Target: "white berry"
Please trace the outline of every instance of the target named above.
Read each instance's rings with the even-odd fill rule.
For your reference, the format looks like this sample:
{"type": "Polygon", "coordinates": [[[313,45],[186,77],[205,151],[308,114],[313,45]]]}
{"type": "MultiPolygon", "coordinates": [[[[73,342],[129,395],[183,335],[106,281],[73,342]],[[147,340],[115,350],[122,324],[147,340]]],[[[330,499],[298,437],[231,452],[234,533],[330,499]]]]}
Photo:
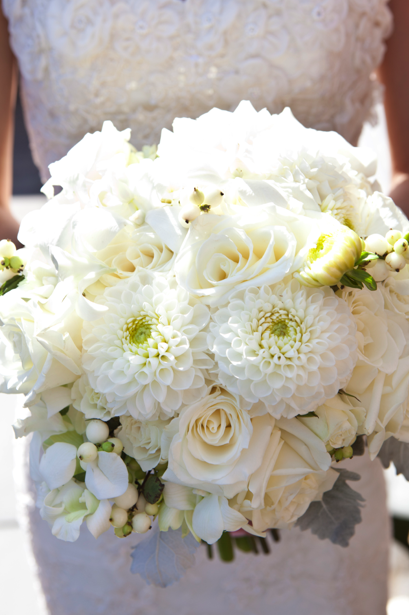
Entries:
{"type": "Polygon", "coordinates": [[[394,245],[402,236],[401,232],[398,230],[391,230],[386,234],[385,238],[388,242],[390,245],[394,246],[394,245]]]}
{"type": "Polygon", "coordinates": [[[126,510],[115,505],[111,509],[110,521],[114,528],[120,528],[124,526],[127,522],[128,518],[128,514],[126,510]]]}
{"type": "Polygon", "coordinates": [[[145,498],[142,494],[140,494],[138,499],[137,508],[139,512],[144,512],[147,504],[147,502],[145,498]]]}
{"type": "Polygon", "coordinates": [[[16,247],[14,243],[9,240],[5,239],[0,241],[0,256],[4,257],[5,258],[11,258],[15,255],[16,251],[16,247]]]}
{"type": "Polygon", "coordinates": [[[365,249],[369,252],[375,253],[379,256],[383,256],[388,253],[392,251],[392,247],[381,234],[373,234],[368,236],[365,242],[365,249]]]}
{"type": "Polygon", "coordinates": [[[159,510],[159,508],[157,504],[154,504],[146,503],[145,510],[144,512],[149,515],[151,516],[155,516],[158,514],[159,510]]]}
{"type": "Polygon", "coordinates": [[[206,195],[205,200],[205,204],[210,206],[211,207],[215,207],[219,206],[222,202],[224,194],[219,190],[213,190],[206,195]]]}
{"type": "Polygon", "coordinates": [[[94,443],[89,442],[85,442],[78,448],[77,455],[79,460],[88,463],[95,460],[98,454],[98,450],[94,443]]]}
{"type": "Polygon", "coordinates": [[[108,439],[108,442],[112,443],[114,446],[114,448],[112,452],[117,453],[115,454],[120,455],[123,450],[124,447],[122,441],[118,438],[113,437],[108,439]]]}
{"type": "Polygon", "coordinates": [[[385,280],[390,274],[390,269],[386,264],[384,260],[376,260],[374,264],[370,269],[370,273],[376,282],[381,282],[385,280]]]}
{"type": "Polygon", "coordinates": [[[104,422],[100,420],[96,419],[89,422],[86,428],[86,435],[89,441],[95,444],[102,443],[106,441],[109,435],[109,429],[108,425],[104,422]]]}
{"type": "Polygon", "coordinates": [[[392,253],[387,255],[385,259],[386,264],[390,267],[391,270],[395,271],[399,271],[405,267],[406,265],[406,261],[404,257],[400,254],[394,252],[392,253]]]}
{"type": "Polygon", "coordinates": [[[195,187],[192,193],[189,198],[190,202],[197,207],[201,207],[199,206],[203,204],[205,198],[203,192],[196,188],[195,187]]]}
{"type": "Polygon", "coordinates": [[[151,527],[151,519],[147,514],[143,512],[144,513],[137,513],[133,518],[132,522],[133,530],[137,533],[146,533],[151,527]]]}
{"type": "Polygon", "coordinates": [[[113,499],[116,505],[127,510],[134,506],[138,501],[138,492],[136,488],[133,484],[128,484],[127,490],[121,495],[113,499]]]}
{"type": "Polygon", "coordinates": [[[409,245],[405,238],[400,238],[394,245],[394,251],[398,254],[400,254],[406,257],[407,251],[408,253],[409,245]]]}
{"type": "Polygon", "coordinates": [[[183,207],[180,213],[179,218],[181,224],[186,228],[188,228],[193,220],[195,220],[200,214],[200,210],[196,205],[192,204],[188,204],[183,207]]]}

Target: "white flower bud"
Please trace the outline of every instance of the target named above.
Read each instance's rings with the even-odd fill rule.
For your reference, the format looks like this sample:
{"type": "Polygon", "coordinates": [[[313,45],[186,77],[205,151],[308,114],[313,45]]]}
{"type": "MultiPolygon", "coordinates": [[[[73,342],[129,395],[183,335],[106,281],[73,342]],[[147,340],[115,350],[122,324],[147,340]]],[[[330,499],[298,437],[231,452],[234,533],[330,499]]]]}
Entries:
{"type": "Polygon", "coordinates": [[[122,495],[117,497],[113,499],[114,503],[119,507],[128,510],[135,505],[138,501],[138,491],[133,484],[129,484],[127,489],[122,495]]]}
{"type": "Polygon", "coordinates": [[[108,442],[113,444],[114,446],[113,452],[119,455],[122,453],[124,447],[123,444],[119,438],[112,437],[114,438],[108,438],[108,442]]]}
{"type": "Polygon", "coordinates": [[[139,513],[134,516],[132,522],[133,530],[137,533],[146,533],[151,527],[151,519],[147,514],[143,512],[144,513],[139,513]]]}
{"type": "Polygon", "coordinates": [[[409,245],[405,238],[400,238],[394,245],[394,251],[398,254],[400,254],[406,257],[407,251],[408,253],[409,245]]]}
{"type": "Polygon", "coordinates": [[[179,217],[180,223],[186,228],[188,228],[193,220],[195,220],[200,214],[200,210],[196,205],[192,204],[187,204],[189,205],[184,206],[181,211],[179,217]]]}
{"type": "Polygon", "coordinates": [[[404,268],[406,266],[406,262],[405,257],[400,254],[395,253],[397,252],[393,252],[389,254],[388,254],[386,258],[385,259],[386,264],[390,267],[390,269],[397,272],[404,268]]]}
{"type": "Polygon", "coordinates": [[[205,196],[204,202],[205,204],[210,206],[211,207],[215,207],[219,206],[222,202],[224,194],[224,193],[219,190],[213,190],[205,196]]]}
{"type": "Polygon", "coordinates": [[[128,518],[128,514],[126,510],[115,505],[111,509],[110,521],[114,528],[120,528],[124,526],[127,522],[128,518]]]}
{"type": "Polygon", "coordinates": [[[97,458],[98,452],[97,448],[94,443],[89,442],[85,442],[78,448],[77,455],[79,460],[88,463],[95,460],[97,458]]]}
{"type": "Polygon", "coordinates": [[[203,192],[196,188],[194,188],[193,193],[190,195],[189,200],[192,204],[198,207],[200,207],[203,203],[205,198],[203,192]]]}
{"type": "Polygon", "coordinates": [[[378,234],[369,235],[365,241],[365,247],[366,251],[374,253],[381,257],[387,254],[392,251],[392,246],[382,235],[378,234]]]}
{"type": "Polygon", "coordinates": [[[14,256],[16,252],[16,248],[15,244],[11,241],[6,239],[0,241],[0,256],[10,259],[14,256]]]}
{"type": "Polygon", "coordinates": [[[89,441],[95,444],[101,443],[106,441],[109,435],[109,429],[108,425],[104,422],[98,419],[94,419],[89,422],[86,428],[86,435],[89,441]]]}
{"type": "Polygon", "coordinates": [[[401,232],[398,230],[391,230],[386,234],[385,238],[388,242],[390,245],[394,246],[394,245],[402,236],[401,232]]]}
{"type": "Polygon", "coordinates": [[[376,282],[381,282],[385,280],[390,274],[390,270],[385,261],[383,260],[376,260],[374,265],[370,269],[370,273],[376,282]]]}
{"type": "Polygon", "coordinates": [[[152,516],[156,516],[158,514],[159,510],[159,508],[157,504],[154,504],[146,503],[145,510],[144,512],[148,515],[152,516]]]}

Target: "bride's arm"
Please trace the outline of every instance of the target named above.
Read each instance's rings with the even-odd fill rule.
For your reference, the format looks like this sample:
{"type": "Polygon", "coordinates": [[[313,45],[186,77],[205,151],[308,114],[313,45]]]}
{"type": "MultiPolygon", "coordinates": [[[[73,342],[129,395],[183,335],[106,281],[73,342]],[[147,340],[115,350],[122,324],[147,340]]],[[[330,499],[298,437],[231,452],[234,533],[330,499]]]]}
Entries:
{"type": "Polygon", "coordinates": [[[394,31],[387,44],[387,50],[382,64],[379,70],[379,76],[385,87],[385,95],[384,99],[391,150],[393,177],[391,195],[395,202],[409,215],[409,0],[390,0],[390,4],[394,17],[394,31]]]}
{"type": "Polygon", "coordinates": [[[0,239],[6,238],[16,241],[18,229],[18,223],[13,217],[10,210],[10,197],[12,189],[12,156],[14,125],[14,113],[17,78],[16,61],[10,48],[7,22],[0,9],[0,239]]]}

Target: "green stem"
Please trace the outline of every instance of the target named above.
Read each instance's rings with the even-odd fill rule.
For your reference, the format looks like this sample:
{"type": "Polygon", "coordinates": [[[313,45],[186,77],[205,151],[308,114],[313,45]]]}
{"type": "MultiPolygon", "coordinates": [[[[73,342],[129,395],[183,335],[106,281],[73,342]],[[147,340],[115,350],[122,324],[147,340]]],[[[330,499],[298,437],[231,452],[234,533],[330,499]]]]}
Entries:
{"type": "Polygon", "coordinates": [[[234,559],[234,553],[232,541],[231,537],[229,532],[224,532],[220,538],[217,543],[219,554],[222,561],[229,562],[234,559]]]}

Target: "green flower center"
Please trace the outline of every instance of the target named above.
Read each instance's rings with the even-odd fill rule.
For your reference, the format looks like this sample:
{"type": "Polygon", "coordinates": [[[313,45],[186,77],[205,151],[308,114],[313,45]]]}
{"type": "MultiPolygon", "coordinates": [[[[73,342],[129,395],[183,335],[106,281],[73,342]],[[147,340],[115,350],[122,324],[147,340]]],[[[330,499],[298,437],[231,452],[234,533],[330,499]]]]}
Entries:
{"type": "Polygon", "coordinates": [[[332,235],[328,235],[322,234],[318,239],[315,248],[311,248],[308,253],[308,261],[313,262],[320,258],[321,258],[330,252],[333,247],[334,243],[334,239],[332,235]]]}
{"type": "Polygon", "coordinates": [[[152,333],[152,323],[148,316],[139,316],[139,317],[129,318],[124,328],[123,342],[127,345],[139,348],[147,346],[152,333]]]}
{"type": "Polygon", "coordinates": [[[288,324],[289,323],[284,320],[280,320],[271,326],[271,333],[277,337],[283,337],[288,336],[289,332],[289,328],[288,324]]]}

